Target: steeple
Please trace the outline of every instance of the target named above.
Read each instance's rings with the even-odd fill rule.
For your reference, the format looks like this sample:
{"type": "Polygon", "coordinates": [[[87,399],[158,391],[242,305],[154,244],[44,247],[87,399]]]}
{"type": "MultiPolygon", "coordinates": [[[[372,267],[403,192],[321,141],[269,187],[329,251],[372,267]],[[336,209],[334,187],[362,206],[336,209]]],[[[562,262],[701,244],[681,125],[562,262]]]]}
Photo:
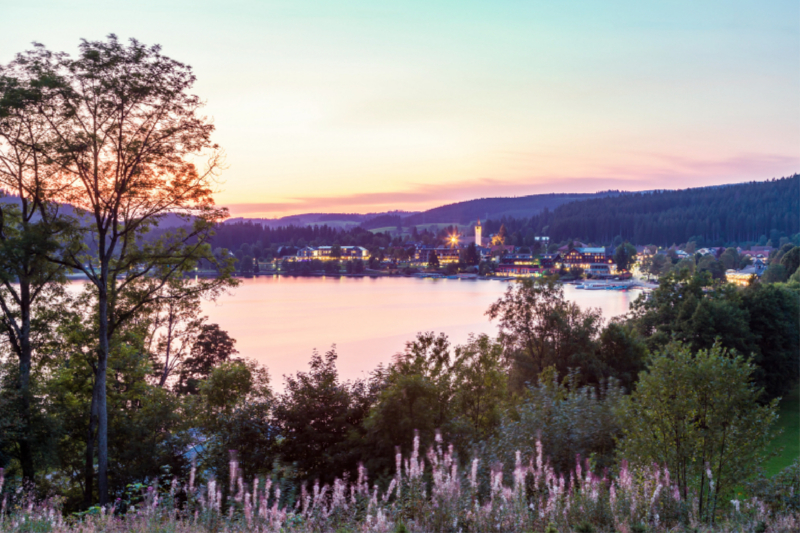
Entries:
{"type": "Polygon", "coordinates": [[[482,246],[482,228],[481,223],[479,218],[475,227],[475,245],[478,246],[482,246]]]}

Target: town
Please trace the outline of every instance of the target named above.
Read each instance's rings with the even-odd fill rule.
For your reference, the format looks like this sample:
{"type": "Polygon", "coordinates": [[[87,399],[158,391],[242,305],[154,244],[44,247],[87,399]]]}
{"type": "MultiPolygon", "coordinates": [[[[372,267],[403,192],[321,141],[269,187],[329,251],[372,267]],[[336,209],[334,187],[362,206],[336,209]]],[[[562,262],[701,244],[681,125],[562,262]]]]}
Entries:
{"type": "Polygon", "coordinates": [[[577,288],[598,289],[623,289],[633,286],[633,279],[650,282],[675,269],[710,270],[715,279],[723,279],[742,287],[763,277],[772,259],[780,259],[793,246],[786,237],[781,248],[769,245],[753,245],[746,247],[698,247],[693,243],[666,248],[653,245],[632,245],[626,242],[610,246],[597,246],[574,240],[563,243],[551,243],[549,236],[535,236],[531,246],[506,244],[506,230],[502,225],[498,232],[484,236],[480,219],[460,230],[457,225],[446,226],[432,242],[412,239],[412,234],[392,237],[387,231],[385,246],[337,245],[276,246],[267,250],[258,242],[253,246],[246,244],[231,254],[237,261],[239,273],[243,275],[348,275],[357,276],[402,275],[420,277],[462,279],[502,279],[537,278],[558,275],[562,281],[579,283],[577,288]],[[580,280],[593,280],[608,282],[580,284],[580,280]]]}

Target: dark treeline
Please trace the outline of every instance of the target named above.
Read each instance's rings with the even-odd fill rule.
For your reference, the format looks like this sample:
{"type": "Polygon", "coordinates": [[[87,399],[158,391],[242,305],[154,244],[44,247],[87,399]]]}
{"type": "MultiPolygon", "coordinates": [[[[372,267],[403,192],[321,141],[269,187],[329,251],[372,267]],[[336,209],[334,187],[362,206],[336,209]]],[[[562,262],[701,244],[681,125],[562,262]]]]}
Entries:
{"type": "Polygon", "coordinates": [[[292,225],[273,228],[266,227],[258,223],[246,221],[224,224],[218,224],[212,241],[214,248],[224,248],[230,250],[237,250],[244,244],[254,245],[260,242],[263,248],[267,249],[274,245],[279,246],[285,245],[301,247],[308,245],[320,246],[337,244],[345,246],[350,245],[369,247],[385,245],[381,235],[377,235],[360,227],[344,230],[323,224],[319,225],[300,226],[292,225]]]}
{"type": "Polygon", "coordinates": [[[800,174],[787,178],[733,185],[682,190],[633,193],[568,203],[530,218],[497,220],[486,224],[487,231],[496,231],[502,222],[512,232],[549,235],[553,241],[577,239],[593,242],[610,242],[617,236],[637,244],[655,244],[665,246],[693,241],[722,246],[731,243],[754,242],[773,240],[776,246],[779,238],[800,232],[800,174]]]}
{"type": "MultiPolygon", "coordinates": [[[[529,218],[506,215],[484,221],[484,234],[498,233],[503,225],[509,236],[508,245],[533,246],[535,236],[548,235],[552,242],[566,242],[572,239],[596,243],[629,242],[667,246],[693,241],[702,246],[732,246],[748,243],[779,245],[781,237],[788,239],[800,231],[800,175],[770,181],[683,190],[617,194],[610,192],[601,197],[564,203],[551,210],[545,205],[540,213],[529,218]]],[[[428,222],[425,212],[409,216],[386,214],[369,220],[360,227],[344,230],[321,223],[313,226],[291,225],[273,228],[247,221],[218,225],[213,246],[235,250],[245,243],[252,245],[260,241],[265,249],[272,245],[358,245],[368,247],[381,246],[383,239],[376,239],[366,230],[378,228],[407,229],[428,222]]],[[[474,222],[478,215],[468,220],[454,213],[461,223],[474,222]]]]}

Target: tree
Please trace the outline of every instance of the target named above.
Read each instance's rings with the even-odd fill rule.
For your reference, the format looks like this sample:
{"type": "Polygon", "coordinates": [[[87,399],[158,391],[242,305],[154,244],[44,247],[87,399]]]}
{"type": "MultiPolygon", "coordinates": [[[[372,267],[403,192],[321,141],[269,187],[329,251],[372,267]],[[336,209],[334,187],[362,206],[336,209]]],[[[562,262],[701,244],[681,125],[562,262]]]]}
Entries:
{"type": "Polygon", "coordinates": [[[180,394],[197,394],[201,383],[210,376],[214,368],[223,363],[233,360],[231,357],[239,353],[235,348],[235,339],[231,338],[227,332],[223,330],[216,324],[203,324],[199,333],[195,339],[188,358],[182,364],[176,389],[180,394]]]}
{"type": "Polygon", "coordinates": [[[542,445],[542,454],[550,460],[557,473],[568,475],[574,469],[577,456],[593,459],[599,467],[611,466],[614,462],[615,439],[620,436],[620,423],[616,412],[625,393],[613,379],[598,386],[580,386],[581,376],[575,371],[561,380],[554,368],[548,367],[537,379],[535,384],[527,387],[519,402],[503,418],[501,425],[490,442],[505,464],[513,464],[517,450],[536,450],[538,440],[542,445]]]}
{"type": "Polygon", "coordinates": [[[687,345],[672,343],[654,355],[647,371],[642,374],[635,390],[620,409],[623,437],[619,449],[619,455],[641,465],[666,464],[675,477],[683,499],[697,498],[700,516],[712,522],[718,503],[724,502],[737,484],[751,476],[765,457],[764,451],[771,438],[771,427],[776,418],[776,399],[764,406],[757,403],[762,392],[751,383],[755,366],[740,356],[729,352],[717,344],[710,349],[693,353],[687,345]]]}
{"type": "Polygon", "coordinates": [[[241,470],[251,475],[270,472],[275,454],[276,440],[279,434],[271,414],[275,400],[269,386],[269,376],[266,369],[246,360],[228,360],[212,368],[206,379],[200,383],[194,409],[186,410],[193,414],[205,439],[201,442],[193,442],[194,448],[200,454],[201,470],[210,469],[222,479],[221,487],[235,486],[236,480],[230,480],[228,464],[232,451],[236,456],[236,460],[241,463],[241,470]]]}
{"type": "Polygon", "coordinates": [[[397,355],[392,365],[386,370],[379,369],[375,376],[378,392],[375,403],[365,423],[366,434],[365,441],[370,450],[370,466],[373,471],[388,473],[392,469],[395,445],[409,449],[416,431],[419,435],[424,446],[433,443],[435,429],[441,429],[446,437],[450,437],[453,387],[453,358],[450,342],[445,334],[419,333],[415,340],[407,343],[404,352],[397,355]]]}
{"type": "Polygon", "coordinates": [[[600,333],[598,356],[602,364],[601,374],[602,378],[614,377],[625,390],[631,391],[639,373],[644,369],[647,350],[645,343],[633,329],[622,322],[613,321],[600,333]]]}
{"type": "MultiPolygon", "coordinates": [[[[200,259],[214,260],[207,243],[213,224],[226,214],[213,206],[212,179],[220,164],[217,146],[209,140],[214,126],[198,114],[203,102],[189,92],[196,78],[189,67],[161,55],[159,46],[147,47],[133,39],[127,47],[111,34],[106,41],[82,41],[78,58],[50,52],[41,47],[18,56],[13,65],[33,77],[43,96],[37,100],[36,112],[46,124],[53,142],[47,149],[56,182],[52,199],[72,204],[78,211],[83,227],[91,236],[92,248],[80,253],[68,252],[52,259],[84,273],[97,292],[98,347],[96,353],[96,391],[98,474],[100,504],[108,504],[108,427],[106,379],[111,338],[124,322],[157,297],[158,291],[168,280],[194,267],[200,259]],[[152,241],[145,236],[167,216],[181,217],[191,228],[171,231],[152,241]],[[127,290],[137,295],[126,299],[132,306],[120,308],[120,295],[127,290]],[[206,154],[208,167],[200,171],[192,160],[206,154]],[[143,277],[158,281],[141,290],[134,285],[143,277]]],[[[200,285],[226,282],[225,277],[199,281],[200,285]]]]}
{"type": "Polygon", "coordinates": [[[254,258],[250,255],[244,255],[241,259],[239,265],[239,270],[240,274],[247,275],[252,275],[254,271],[254,258]]]}
{"type": "Polygon", "coordinates": [[[697,263],[697,271],[702,272],[709,272],[713,279],[725,281],[726,277],[726,266],[720,261],[716,260],[713,254],[708,254],[701,257],[697,263]]]}
{"type": "Polygon", "coordinates": [[[780,260],[780,264],[783,265],[786,270],[787,276],[788,277],[795,273],[800,265],[800,247],[796,246],[792,248],[782,256],[780,260]]]}
{"type": "Polygon", "coordinates": [[[478,265],[480,261],[480,257],[477,251],[475,243],[470,243],[464,250],[462,254],[464,263],[469,266],[478,265]]]}
{"type": "Polygon", "coordinates": [[[50,201],[54,186],[53,169],[47,165],[47,157],[41,148],[53,140],[45,121],[33,111],[43,98],[30,76],[22,69],[12,64],[8,67],[0,67],[0,197],[4,192],[14,195],[0,202],[0,332],[17,358],[17,384],[20,424],[18,450],[24,480],[32,483],[35,471],[32,446],[31,407],[31,371],[35,354],[42,348],[36,334],[49,329],[48,321],[52,320],[53,314],[44,310],[49,302],[54,312],[63,298],[64,267],[48,261],[47,256],[77,245],[74,224],[60,214],[59,206],[50,201]],[[40,315],[33,314],[37,307],[40,315]]]}
{"type": "Polygon", "coordinates": [[[667,255],[663,254],[655,254],[650,256],[650,263],[649,267],[646,271],[648,278],[652,275],[657,277],[663,274],[668,265],[671,267],[671,263],[667,255]]]}
{"type": "Polygon", "coordinates": [[[565,299],[562,285],[555,279],[532,280],[526,279],[509,286],[504,296],[492,305],[486,313],[492,320],[497,320],[500,333],[498,339],[504,346],[505,355],[511,368],[513,387],[520,391],[526,383],[532,383],[546,367],[553,366],[564,376],[570,368],[582,368],[587,375],[597,375],[599,361],[596,356],[597,338],[601,322],[600,310],[582,311],[576,304],[565,299]]]}
{"type": "Polygon", "coordinates": [[[754,375],[758,387],[763,388],[767,399],[785,396],[794,388],[800,378],[800,302],[796,293],[785,287],[773,284],[753,284],[742,292],[742,305],[749,315],[749,330],[755,341],[751,350],[757,368],[754,375]]]}
{"type": "Polygon", "coordinates": [[[737,269],[738,265],[740,261],[739,255],[736,249],[737,248],[729,247],[720,255],[719,260],[722,262],[726,269],[737,269]]]}
{"type": "Polygon", "coordinates": [[[616,247],[614,254],[614,261],[619,271],[627,271],[632,264],[636,261],[636,248],[628,242],[626,242],[616,247]]]}
{"type": "Polygon", "coordinates": [[[782,264],[779,263],[775,264],[771,264],[762,275],[761,280],[764,283],[778,283],[787,281],[788,277],[787,268],[782,264]]]}
{"type": "Polygon", "coordinates": [[[370,390],[366,383],[359,381],[353,383],[340,381],[335,364],[337,353],[332,349],[323,356],[316,353],[312,356],[309,372],[301,372],[285,378],[285,391],[279,398],[274,408],[274,417],[282,438],[279,450],[282,458],[287,462],[295,464],[304,479],[318,479],[323,482],[329,482],[346,471],[353,471],[357,465],[357,459],[349,440],[359,431],[372,402],[370,390]]]}
{"type": "Polygon", "coordinates": [[[438,256],[437,255],[435,251],[431,251],[428,262],[428,268],[431,269],[438,269],[440,265],[438,256]]]}
{"type": "Polygon", "coordinates": [[[470,338],[466,345],[457,347],[455,351],[455,361],[453,367],[455,374],[453,390],[456,415],[465,425],[464,437],[471,442],[479,442],[490,436],[499,424],[501,419],[501,408],[506,400],[507,380],[503,358],[503,346],[484,334],[477,337],[470,338]]]}

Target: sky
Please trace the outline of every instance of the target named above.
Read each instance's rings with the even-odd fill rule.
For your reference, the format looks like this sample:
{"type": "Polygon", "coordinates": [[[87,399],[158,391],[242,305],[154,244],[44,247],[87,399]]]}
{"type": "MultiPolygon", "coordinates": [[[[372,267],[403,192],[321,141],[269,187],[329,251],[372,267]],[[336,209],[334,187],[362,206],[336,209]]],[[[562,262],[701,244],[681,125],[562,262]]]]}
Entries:
{"type": "Polygon", "coordinates": [[[0,64],[39,41],[54,51],[76,52],[80,39],[99,40],[110,33],[162,46],[163,54],[193,66],[198,79],[193,91],[207,102],[204,111],[216,125],[214,140],[224,148],[226,165],[215,199],[235,216],[274,217],[307,212],[369,212],[424,209],[472,198],[563,192],[681,188],[775,178],[800,172],[800,5],[799,1],[554,1],[518,0],[452,1],[164,0],[0,0],[0,64]]]}

